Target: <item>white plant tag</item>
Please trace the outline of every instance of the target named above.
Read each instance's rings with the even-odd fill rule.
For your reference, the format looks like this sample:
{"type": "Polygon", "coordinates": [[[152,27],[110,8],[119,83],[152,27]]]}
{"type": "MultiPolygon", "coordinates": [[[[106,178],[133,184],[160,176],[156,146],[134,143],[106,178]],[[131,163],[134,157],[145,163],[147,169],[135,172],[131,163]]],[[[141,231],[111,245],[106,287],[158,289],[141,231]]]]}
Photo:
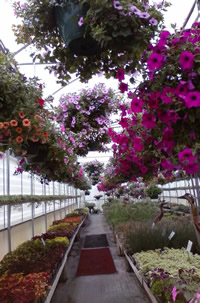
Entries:
{"type": "Polygon", "coordinates": [[[175,234],[175,232],[173,230],[168,237],[169,240],[171,240],[175,234]]]}
{"type": "Polygon", "coordinates": [[[192,241],[188,240],[187,248],[186,249],[188,253],[190,253],[193,243],[192,241]]]}
{"type": "Polygon", "coordinates": [[[45,247],[46,244],[43,238],[41,238],[41,241],[44,247],[45,247]]]}

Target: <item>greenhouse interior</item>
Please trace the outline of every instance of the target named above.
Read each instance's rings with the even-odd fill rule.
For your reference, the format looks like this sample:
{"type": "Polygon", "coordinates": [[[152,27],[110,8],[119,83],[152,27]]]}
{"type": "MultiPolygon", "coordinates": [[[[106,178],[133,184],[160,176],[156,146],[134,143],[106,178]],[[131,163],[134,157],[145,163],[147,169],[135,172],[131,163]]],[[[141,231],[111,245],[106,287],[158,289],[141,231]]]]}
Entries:
{"type": "Polygon", "coordinates": [[[27,0],[1,0],[0,5],[0,252],[0,303],[200,303],[200,106],[200,0],[27,0]]]}

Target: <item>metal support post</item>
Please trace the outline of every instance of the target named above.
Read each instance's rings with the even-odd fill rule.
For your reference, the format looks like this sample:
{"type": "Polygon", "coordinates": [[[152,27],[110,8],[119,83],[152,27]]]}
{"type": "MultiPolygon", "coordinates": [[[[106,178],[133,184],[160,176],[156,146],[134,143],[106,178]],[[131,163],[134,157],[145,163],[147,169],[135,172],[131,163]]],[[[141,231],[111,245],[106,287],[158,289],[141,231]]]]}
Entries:
{"type": "MultiPolygon", "coordinates": [[[[7,205],[7,223],[8,239],[8,250],[10,253],[11,249],[11,205],[7,205]]],[[[6,159],[7,175],[6,184],[7,192],[8,197],[10,194],[10,155],[9,148],[6,152],[6,159]]]]}
{"type": "MultiPolygon", "coordinates": [[[[34,237],[34,206],[36,205],[33,203],[35,202],[31,203],[31,221],[32,233],[32,237],[34,237]]],[[[31,174],[31,180],[30,187],[31,195],[33,195],[33,179],[34,177],[32,172],[31,174]]]]}

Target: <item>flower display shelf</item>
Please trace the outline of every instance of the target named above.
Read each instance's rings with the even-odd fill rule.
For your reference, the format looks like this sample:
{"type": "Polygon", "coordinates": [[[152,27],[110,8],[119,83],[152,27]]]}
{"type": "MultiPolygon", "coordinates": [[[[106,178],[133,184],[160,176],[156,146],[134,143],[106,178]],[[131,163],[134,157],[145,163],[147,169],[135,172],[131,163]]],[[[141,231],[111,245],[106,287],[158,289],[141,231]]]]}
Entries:
{"type": "Polygon", "coordinates": [[[116,242],[119,255],[124,255],[128,263],[129,268],[131,268],[135,274],[138,280],[146,292],[149,298],[152,303],[161,303],[161,301],[153,295],[145,280],[138,270],[136,266],[134,265],[134,261],[132,257],[128,255],[126,251],[123,246],[122,242],[120,240],[119,236],[116,234],[115,233],[116,242]]]}
{"type": "Polygon", "coordinates": [[[49,291],[46,298],[45,297],[44,303],[50,303],[55,290],[60,279],[67,261],[69,253],[70,253],[72,246],[75,240],[75,238],[79,238],[80,229],[86,220],[88,216],[86,215],[81,222],[75,232],[71,239],[68,247],[66,251],[62,261],[59,269],[56,275],[49,291]]]}

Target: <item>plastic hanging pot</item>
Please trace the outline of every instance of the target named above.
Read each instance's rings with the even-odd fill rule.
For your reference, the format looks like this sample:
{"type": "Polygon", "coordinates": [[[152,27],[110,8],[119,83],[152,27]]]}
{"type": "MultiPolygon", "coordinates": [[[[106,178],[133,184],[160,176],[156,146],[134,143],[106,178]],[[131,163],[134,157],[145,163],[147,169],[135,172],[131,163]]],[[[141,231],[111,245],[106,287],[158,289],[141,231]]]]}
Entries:
{"type": "Polygon", "coordinates": [[[26,157],[31,158],[37,156],[37,155],[39,151],[39,149],[41,145],[39,142],[32,142],[30,139],[27,143],[29,144],[26,147],[27,152],[25,156],[26,157]]]}
{"type": "Polygon", "coordinates": [[[41,164],[45,162],[47,158],[47,154],[46,151],[40,150],[39,150],[38,154],[36,156],[32,157],[26,157],[25,155],[25,161],[27,165],[37,165],[41,164]]]}
{"type": "Polygon", "coordinates": [[[89,151],[98,151],[99,149],[99,145],[100,145],[99,141],[90,141],[88,145],[89,151]]]}
{"type": "Polygon", "coordinates": [[[75,0],[73,3],[69,3],[64,6],[55,6],[54,11],[55,16],[56,24],[59,30],[61,36],[64,42],[74,54],[79,55],[88,56],[96,54],[100,49],[97,42],[92,38],[88,35],[84,36],[84,25],[80,26],[77,24],[80,18],[85,16],[89,7],[87,3],[80,7],[79,1],[75,0]]]}
{"type": "Polygon", "coordinates": [[[7,145],[9,144],[9,137],[4,135],[5,134],[1,134],[0,142],[0,146],[7,145]]]}

